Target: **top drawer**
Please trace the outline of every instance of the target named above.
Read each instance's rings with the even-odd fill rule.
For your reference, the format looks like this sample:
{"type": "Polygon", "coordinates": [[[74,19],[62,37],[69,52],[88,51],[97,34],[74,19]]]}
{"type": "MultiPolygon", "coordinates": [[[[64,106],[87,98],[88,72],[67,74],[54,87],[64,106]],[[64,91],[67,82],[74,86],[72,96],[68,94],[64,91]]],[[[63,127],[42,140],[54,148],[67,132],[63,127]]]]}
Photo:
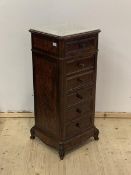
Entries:
{"type": "Polygon", "coordinates": [[[78,72],[87,70],[91,70],[91,69],[95,68],[96,54],[91,54],[90,56],[81,58],[77,57],[79,58],[76,57],[72,59],[67,60],[65,65],[65,69],[66,75],[70,75],[75,73],[78,72]]]}
{"type": "Polygon", "coordinates": [[[48,37],[36,34],[33,34],[32,37],[32,47],[39,50],[44,51],[46,53],[53,55],[58,55],[58,50],[59,52],[58,46],[58,42],[57,40],[52,38],[48,38],[48,37]]]}
{"type": "Polygon", "coordinates": [[[66,42],[65,49],[65,55],[69,56],[67,55],[73,56],[78,53],[81,55],[82,54],[87,54],[85,53],[97,50],[97,37],[95,36],[93,37],[87,38],[76,40],[66,42]]]}

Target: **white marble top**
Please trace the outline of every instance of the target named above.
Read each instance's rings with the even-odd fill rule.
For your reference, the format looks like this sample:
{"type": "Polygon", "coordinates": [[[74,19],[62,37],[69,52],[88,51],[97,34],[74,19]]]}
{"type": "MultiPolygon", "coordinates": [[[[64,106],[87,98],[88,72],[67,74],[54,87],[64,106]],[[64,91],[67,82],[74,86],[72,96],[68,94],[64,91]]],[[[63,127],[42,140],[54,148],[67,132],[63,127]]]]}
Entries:
{"type": "Polygon", "coordinates": [[[97,27],[91,27],[93,26],[87,27],[79,26],[72,24],[61,24],[63,25],[59,25],[55,26],[56,25],[50,26],[34,27],[33,29],[38,31],[52,34],[59,36],[63,36],[75,34],[80,33],[91,31],[98,29],[97,27]]]}

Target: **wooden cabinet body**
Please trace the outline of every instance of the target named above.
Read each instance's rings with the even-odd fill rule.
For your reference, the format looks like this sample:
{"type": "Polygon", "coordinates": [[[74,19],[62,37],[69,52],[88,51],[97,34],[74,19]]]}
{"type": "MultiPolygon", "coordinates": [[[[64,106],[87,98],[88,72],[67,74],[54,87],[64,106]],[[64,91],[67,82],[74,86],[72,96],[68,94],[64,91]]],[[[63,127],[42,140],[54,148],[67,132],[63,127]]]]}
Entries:
{"type": "Polygon", "coordinates": [[[99,30],[97,30],[70,35],[63,36],[59,36],[34,30],[31,29],[32,45],[33,74],[34,92],[34,99],[35,121],[35,126],[31,128],[31,136],[32,140],[36,135],[45,143],[58,149],[59,153],[61,159],[63,159],[65,152],[81,144],[90,137],[94,137],[96,141],[98,138],[99,130],[94,126],[95,104],[96,75],[97,67],[98,38],[99,30]]]}

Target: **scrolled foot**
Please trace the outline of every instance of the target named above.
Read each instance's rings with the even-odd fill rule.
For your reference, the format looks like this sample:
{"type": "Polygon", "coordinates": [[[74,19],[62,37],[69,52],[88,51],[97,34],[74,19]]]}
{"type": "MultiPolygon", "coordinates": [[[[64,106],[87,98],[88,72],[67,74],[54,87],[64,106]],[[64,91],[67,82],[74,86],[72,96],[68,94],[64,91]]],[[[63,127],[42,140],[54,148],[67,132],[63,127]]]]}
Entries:
{"type": "Polygon", "coordinates": [[[31,134],[30,139],[35,139],[35,136],[32,136],[31,134]]]}
{"type": "Polygon", "coordinates": [[[65,155],[65,152],[63,144],[60,144],[59,147],[59,156],[61,160],[63,160],[65,155]]]}
{"type": "Polygon", "coordinates": [[[95,126],[94,131],[94,138],[95,140],[99,140],[98,134],[99,136],[99,131],[95,126]]]}
{"type": "Polygon", "coordinates": [[[35,139],[35,130],[33,126],[30,131],[31,137],[30,135],[30,139],[35,139]]]}

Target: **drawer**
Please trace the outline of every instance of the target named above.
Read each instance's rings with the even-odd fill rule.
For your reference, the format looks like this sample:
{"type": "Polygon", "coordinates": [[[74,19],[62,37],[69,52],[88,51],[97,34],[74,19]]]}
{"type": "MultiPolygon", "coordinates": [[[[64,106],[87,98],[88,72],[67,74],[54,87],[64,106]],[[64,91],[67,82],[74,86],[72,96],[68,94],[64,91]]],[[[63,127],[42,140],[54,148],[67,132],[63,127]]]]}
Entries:
{"type": "Polygon", "coordinates": [[[73,59],[66,61],[66,69],[65,67],[66,71],[66,75],[69,75],[77,72],[93,69],[95,66],[95,60],[96,56],[93,54],[88,57],[84,58],[76,58],[76,57],[73,59]]]}
{"type": "Polygon", "coordinates": [[[32,37],[32,47],[36,49],[44,51],[46,53],[54,55],[58,55],[58,41],[56,39],[50,38],[36,34],[33,34],[32,37]]]}
{"type": "Polygon", "coordinates": [[[73,89],[77,88],[81,86],[88,85],[92,85],[95,81],[95,71],[93,70],[86,72],[82,74],[77,75],[70,77],[69,76],[66,80],[66,89],[67,91],[71,91],[72,93],[73,89]]]}
{"type": "Polygon", "coordinates": [[[73,94],[66,95],[66,107],[70,107],[78,103],[83,102],[88,99],[88,100],[92,100],[91,99],[93,96],[95,92],[93,87],[88,88],[90,87],[82,89],[75,91],[77,92],[71,93],[73,94]]]}
{"type": "Polygon", "coordinates": [[[82,133],[92,127],[92,122],[93,114],[87,113],[84,115],[83,114],[83,118],[79,119],[76,120],[71,122],[67,125],[65,127],[65,138],[70,138],[76,135],[78,135],[82,133]]]}
{"type": "Polygon", "coordinates": [[[88,112],[93,112],[94,108],[94,98],[90,98],[92,99],[87,99],[85,102],[79,103],[70,108],[67,108],[65,111],[65,116],[64,121],[68,122],[74,119],[83,117],[83,116],[86,112],[90,113],[88,112]]]}
{"type": "Polygon", "coordinates": [[[66,42],[65,47],[65,55],[73,55],[78,52],[79,52],[83,53],[80,51],[84,51],[84,49],[87,53],[88,51],[90,52],[96,50],[97,50],[97,38],[95,35],[94,37],[86,38],[83,39],[70,41],[66,42]]]}

